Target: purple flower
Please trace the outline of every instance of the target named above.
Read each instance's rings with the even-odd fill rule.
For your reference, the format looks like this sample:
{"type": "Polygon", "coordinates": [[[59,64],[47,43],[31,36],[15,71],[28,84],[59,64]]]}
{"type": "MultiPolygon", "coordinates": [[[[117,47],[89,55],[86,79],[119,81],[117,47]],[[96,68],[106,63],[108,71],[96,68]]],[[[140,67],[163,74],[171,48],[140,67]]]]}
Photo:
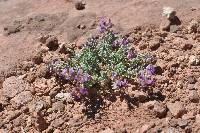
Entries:
{"type": "Polygon", "coordinates": [[[67,68],[64,68],[61,73],[61,76],[64,77],[65,77],[67,72],[67,68]]]}
{"type": "Polygon", "coordinates": [[[126,38],[123,38],[121,42],[122,45],[127,45],[129,42],[130,41],[126,38]]]}
{"type": "Polygon", "coordinates": [[[115,47],[118,47],[120,45],[120,41],[119,40],[115,40],[112,45],[115,47]]]}
{"type": "Polygon", "coordinates": [[[88,73],[84,74],[82,78],[81,83],[84,83],[89,81],[93,78],[88,74],[86,74],[88,73]]]}
{"type": "Polygon", "coordinates": [[[74,79],[77,81],[81,81],[82,77],[83,71],[82,69],[78,69],[77,74],[76,74],[74,79]]]}
{"type": "Polygon", "coordinates": [[[132,59],[136,57],[137,56],[136,53],[136,51],[135,53],[132,49],[128,51],[127,59],[128,57],[128,59],[132,59]]]}
{"type": "Polygon", "coordinates": [[[75,72],[73,68],[69,68],[69,74],[70,76],[74,75],[75,72]]]}
{"type": "Polygon", "coordinates": [[[116,85],[121,88],[124,87],[128,86],[127,85],[127,80],[125,79],[123,80],[117,80],[117,84],[116,85]]]}
{"type": "Polygon", "coordinates": [[[112,73],[112,78],[115,79],[117,78],[117,73],[115,72],[112,73]]]}
{"type": "Polygon", "coordinates": [[[101,28],[99,29],[101,33],[105,32],[106,31],[113,26],[112,25],[110,18],[107,22],[103,17],[100,21],[99,27],[101,28]]]}
{"type": "Polygon", "coordinates": [[[80,88],[80,94],[83,95],[88,95],[89,93],[88,94],[88,89],[86,88],[80,88]]]}
{"type": "Polygon", "coordinates": [[[140,82],[141,80],[141,85],[145,87],[148,86],[152,85],[156,82],[154,80],[147,78],[143,72],[141,72],[139,76],[140,82]]]}
{"type": "Polygon", "coordinates": [[[147,72],[151,75],[154,75],[156,70],[155,71],[155,67],[154,66],[150,64],[150,66],[149,64],[146,68],[147,72]]]}

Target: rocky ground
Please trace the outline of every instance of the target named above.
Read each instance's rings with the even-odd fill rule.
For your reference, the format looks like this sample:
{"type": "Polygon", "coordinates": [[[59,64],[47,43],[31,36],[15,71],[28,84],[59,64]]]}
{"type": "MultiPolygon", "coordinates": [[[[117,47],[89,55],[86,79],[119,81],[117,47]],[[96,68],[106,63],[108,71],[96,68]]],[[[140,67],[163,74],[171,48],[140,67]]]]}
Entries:
{"type": "MultiPolygon", "coordinates": [[[[155,11],[159,12],[159,19],[150,21],[156,26],[151,25],[147,21],[143,21],[144,26],[137,26],[139,22],[132,24],[129,20],[134,19],[129,16],[128,20],[122,19],[118,25],[117,21],[122,17],[123,12],[115,12],[115,15],[106,16],[113,18],[114,28],[117,31],[121,31],[123,35],[128,35],[132,45],[140,52],[151,51],[157,58],[156,66],[157,80],[150,94],[145,90],[139,90],[133,86],[128,87],[124,97],[112,96],[110,100],[94,101],[86,106],[84,103],[74,101],[70,94],[71,86],[67,84],[63,84],[53,75],[48,71],[48,64],[56,59],[67,60],[69,56],[69,50],[73,48],[81,48],[88,36],[96,34],[100,11],[96,13],[87,11],[96,7],[95,2],[87,1],[85,9],[79,11],[74,8],[74,3],[69,1],[65,1],[66,6],[60,1],[54,6],[55,2],[41,1],[36,2],[32,0],[26,2],[23,0],[19,0],[14,7],[10,7],[11,0],[0,0],[0,6],[9,7],[12,9],[8,10],[4,10],[0,8],[0,11],[11,14],[9,16],[1,15],[0,23],[3,30],[0,38],[2,42],[0,46],[1,53],[0,80],[0,132],[4,133],[11,132],[37,132],[58,133],[62,132],[73,133],[77,132],[124,133],[183,133],[196,133],[200,132],[200,105],[199,107],[200,94],[200,21],[198,17],[199,8],[189,4],[193,2],[189,0],[184,4],[178,2],[180,7],[180,12],[176,11],[181,22],[167,19],[168,18],[161,18],[162,11],[155,11]],[[188,9],[188,13],[193,12],[193,16],[187,17],[183,15],[186,11],[182,8],[188,9]],[[10,19],[17,14],[24,15],[25,17],[10,19]],[[52,6],[51,10],[47,7],[40,6],[46,2],[47,6],[52,6]],[[37,14],[31,13],[36,10],[44,13],[37,14]],[[125,28],[121,28],[120,25],[125,25],[125,28]],[[52,13],[47,13],[53,9],[52,13]],[[32,7],[28,8],[31,3],[32,7]],[[18,46],[14,45],[21,44],[18,46]]],[[[119,10],[120,1],[111,1],[106,4],[105,0],[99,3],[105,14],[112,12],[108,7],[113,4],[117,6],[111,10],[119,10]]],[[[141,9],[145,2],[129,2],[124,5],[123,9],[127,9],[128,4],[135,6],[141,9]]],[[[198,2],[194,0],[193,4],[198,5],[198,2]]],[[[136,19],[142,20],[142,17],[136,17],[136,19]]],[[[156,3],[156,1],[151,1],[150,4],[156,3]]],[[[166,2],[161,3],[166,5],[166,2]]]]}

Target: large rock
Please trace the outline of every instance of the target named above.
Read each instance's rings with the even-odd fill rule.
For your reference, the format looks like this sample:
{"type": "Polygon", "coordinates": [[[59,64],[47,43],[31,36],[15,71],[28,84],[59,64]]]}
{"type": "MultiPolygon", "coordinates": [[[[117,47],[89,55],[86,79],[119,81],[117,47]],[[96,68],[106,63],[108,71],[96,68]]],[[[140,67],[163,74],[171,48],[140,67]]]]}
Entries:
{"type": "Polygon", "coordinates": [[[3,96],[10,98],[13,98],[14,97],[21,92],[27,89],[28,89],[29,85],[23,80],[14,76],[7,78],[3,83],[3,88],[2,90],[3,96]]]}
{"type": "Polygon", "coordinates": [[[175,118],[179,118],[184,114],[186,113],[186,109],[185,108],[182,104],[183,103],[177,101],[174,103],[167,103],[167,107],[171,113],[175,118]]]}

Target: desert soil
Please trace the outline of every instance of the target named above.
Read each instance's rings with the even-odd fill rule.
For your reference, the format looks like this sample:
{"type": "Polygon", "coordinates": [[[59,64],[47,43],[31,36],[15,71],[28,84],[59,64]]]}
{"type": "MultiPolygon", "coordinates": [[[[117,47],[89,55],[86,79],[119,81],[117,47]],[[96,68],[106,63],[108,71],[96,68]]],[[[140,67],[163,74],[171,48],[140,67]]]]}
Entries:
{"type": "Polygon", "coordinates": [[[71,133],[79,132],[124,133],[146,133],[196,133],[200,132],[200,108],[199,104],[200,96],[200,7],[200,0],[186,0],[182,1],[176,0],[102,0],[86,0],[85,10],[76,10],[73,0],[0,0],[0,132],[4,133],[11,132],[37,132],[58,133],[62,132],[71,133]],[[49,74],[46,66],[55,59],[67,60],[68,53],[63,53],[60,46],[64,46],[70,48],[73,43],[77,46],[81,46],[89,36],[97,34],[98,21],[102,17],[106,17],[111,19],[114,25],[114,29],[124,35],[128,34],[132,44],[137,50],[142,52],[149,51],[157,57],[156,65],[157,69],[156,84],[150,94],[143,90],[136,90],[132,87],[126,88],[127,96],[122,97],[116,96],[111,98],[111,100],[100,101],[96,100],[88,106],[82,103],[76,102],[68,95],[71,87],[72,86],[60,84],[55,77],[49,74]],[[162,31],[160,27],[164,22],[169,23],[162,15],[162,8],[165,6],[172,6],[177,12],[177,17],[181,20],[181,25],[171,25],[169,31],[162,31]],[[54,50],[48,48],[51,44],[54,50]],[[65,95],[59,99],[61,94],[65,95]]]}

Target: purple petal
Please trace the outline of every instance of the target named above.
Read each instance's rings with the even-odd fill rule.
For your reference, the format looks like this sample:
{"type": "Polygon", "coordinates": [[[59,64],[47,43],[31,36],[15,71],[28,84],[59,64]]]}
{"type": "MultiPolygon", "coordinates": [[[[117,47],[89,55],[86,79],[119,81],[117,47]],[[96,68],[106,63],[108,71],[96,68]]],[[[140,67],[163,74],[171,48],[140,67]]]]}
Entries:
{"type": "Polygon", "coordinates": [[[150,64],[150,66],[149,64],[146,68],[147,72],[151,75],[154,75],[155,73],[155,67],[154,66],[150,64]]]}
{"type": "Polygon", "coordinates": [[[88,95],[89,93],[88,94],[88,89],[86,88],[80,88],[80,94],[83,95],[88,95]]]}

